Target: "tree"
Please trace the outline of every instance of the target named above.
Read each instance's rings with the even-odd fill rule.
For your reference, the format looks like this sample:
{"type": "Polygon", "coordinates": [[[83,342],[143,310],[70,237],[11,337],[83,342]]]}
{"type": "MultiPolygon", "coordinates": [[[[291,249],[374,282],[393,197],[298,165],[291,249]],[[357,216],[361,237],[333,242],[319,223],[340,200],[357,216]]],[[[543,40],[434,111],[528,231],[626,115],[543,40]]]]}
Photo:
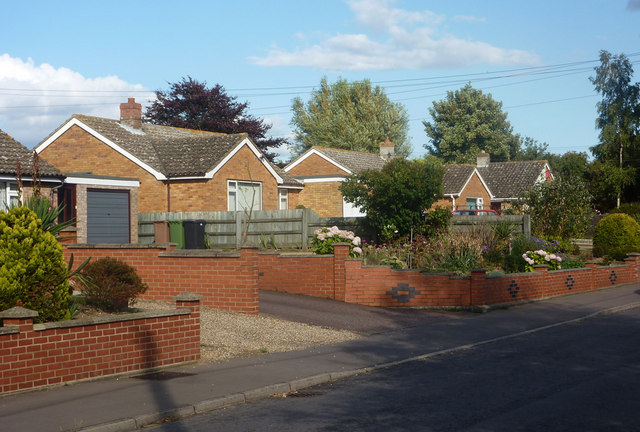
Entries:
{"type": "Polygon", "coordinates": [[[639,141],[638,134],[640,130],[640,83],[632,84],[633,69],[631,63],[624,54],[615,56],[604,50],[600,52],[600,65],[594,68],[596,73],[595,77],[590,77],[591,82],[602,96],[602,100],[597,103],[598,116],[596,120],[596,127],[600,130],[599,137],[600,143],[591,148],[594,157],[601,162],[611,166],[607,168],[613,183],[616,196],[616,206],[619,207],[622,195],[626,186],[634,186],[637,182],[633,166],[627,159],[630,154],[640,155],[638,147],[639,141]],[[630,175],[633,180],[629,181],[630,175]]]}
{"type": "Polygon", "coordinates": [[[276,148],[287,142],[285,138],[266,137],[271,125],[265,124],[263,120],[253,117],[247,113],[248,103],[238,103],[235,97],[229,96],[221,85],[217,84],[211,88],[206,88],[206,82],[200,82],[188,77],[176,83],[169,83],[171,89],[167,92],[156,91],[156,101],[145,111],[145,119],[156,124],[184,128],[223,133],[246,133],[271,161],[275,155],[268,150],[276,148]]]}
{"type": "Polygon", "coordinates": [[[432,118],[431,122],[423,121],[426,132],[432,143],[424,145],[430,153],[443,158],[446,163],[475,163],[477,154],[482,150],[490,154],[492,161],[509,161],[517,154],[519,147],[519,138],[512,133],[513,128],[507,120],[507,113],[502,111],[502,103],[494,100],[490,94],[483,94],[481,90],[475,89],[468,83],[463,89],[447,93],[446,99],[433,102],[433,107],[429,108],[429,113],[432,118]]]}
{"type": "Polygon", "coordinates": [[[540,143],[535,139],[528,137],[520,138],[518,135],[517,138],[520,144],[517,149],[517,151],[512,160],[519,161],[542,160],[548,160],[552,155],[548,151],[549,144],[545,143],[540,143]]]}
{"type": "Polygon", "coordinates": [[[420,232],[423,224],[423,212],[430,207],[442,194],[442,179],[444,172],[442,165],[432,161],[418,160],[412,161],[400,158],[390,160],[381,170],[367,170],[359,174],[350,175],[341,185],[340,189],[346,201],[352,203],[366,212],[366,216],[363,221],[365,228],[380,237],[383,232],[394,233],[399,237],[410,234],[412,227],[415,232],[420,232]]]}
{"type": "Polygon", "coordinates": [[[391,102],[381,87],[377,86],[373,88],[369,80],[350,82],[342,78],[331,85],[325,76],[321,81],[319,89],[313,91],[310,100],[305,104],[299,97],[294,99],[292,107],[293,117],[291,121],[297,143],[297,152],[301,153],[315,145],[350,150],[374,153],[379,153],[379,143],[388,139],[395,143],[395,153],[407,157],[411,152],[411,147],[407,137],[408,129],[408,114],[402,104],[391,102]]]}
{"type": "Polygon", "coordinates": [[[523,198],[514,203],[515,210],[531,215],[531,227],[532,233],[539,237],[568,239],[580,237],[586,232],[593,214],[592,199],[585,182],[576,177],[568,179],[560,178],[553,181],[538,184],[526,192],[523,198]]]}

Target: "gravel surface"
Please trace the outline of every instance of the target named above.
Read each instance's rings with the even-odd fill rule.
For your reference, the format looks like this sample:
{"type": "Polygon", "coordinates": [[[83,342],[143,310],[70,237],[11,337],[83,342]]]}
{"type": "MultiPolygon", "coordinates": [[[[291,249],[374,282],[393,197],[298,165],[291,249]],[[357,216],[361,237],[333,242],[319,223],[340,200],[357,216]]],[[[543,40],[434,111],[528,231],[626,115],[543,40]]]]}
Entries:
{"type": "MultiPolygon", "coordinates": [[[[267,353],[280,352],[298,350],[320,345],[340,342],[360,338],[360,334],[343,330],[339,330],[257,315],[249,315],[201,307],[201,354],[203,360],[212,361],[220,361],[238,357],[243,357],[267,353]]],[[[175,303],[144,300],[137,300],[134,307],[144,310],[175,309],[175,303]]]]}

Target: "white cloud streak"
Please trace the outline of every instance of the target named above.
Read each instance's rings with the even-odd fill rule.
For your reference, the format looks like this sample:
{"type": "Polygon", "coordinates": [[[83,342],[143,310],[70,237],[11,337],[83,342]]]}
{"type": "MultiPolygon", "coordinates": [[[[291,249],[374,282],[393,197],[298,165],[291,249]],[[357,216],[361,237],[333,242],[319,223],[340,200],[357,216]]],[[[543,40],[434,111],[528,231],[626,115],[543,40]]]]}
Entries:
{"type": "MultiPolygon", "coordinates": [[[[74,113],[114,118],[119,117],[119,104],[136,95],[149,95],[149,91],[141,85],[128,83],[115,76],[88,78],[67,68],[57,68],[45,63],[36,65],[32,59],[24,60],[12,57],[8,54],[1,54],[0,59],[0,128],[30,149],[44,139],[74,113]]],[[[145,100],[136,100],[143,104],[145,100]]]]}
{"type": "MultiPolygon", "coordinates": [[[[393,7],[394,0],[353,0],[348,3],[358,23],[366,29],[365,33],[338,34],[313,45],[292,50],[275,47],[271,49],[265,57],[249,57],[250,62],[262,66],[303,66],[326,70],[381,70],[455,68],[478,64],[503,65],[534,65],[539,63],[539,56],[523,50],[499,48],[485,42],[462,39],[450,34],[442,33],[440,29],[446,21],[446,17],[429,11],[409,11],[393,7]]],[[[453,20],[484,22],[484,19],[466,16],[456,16],[453,20]]]]}

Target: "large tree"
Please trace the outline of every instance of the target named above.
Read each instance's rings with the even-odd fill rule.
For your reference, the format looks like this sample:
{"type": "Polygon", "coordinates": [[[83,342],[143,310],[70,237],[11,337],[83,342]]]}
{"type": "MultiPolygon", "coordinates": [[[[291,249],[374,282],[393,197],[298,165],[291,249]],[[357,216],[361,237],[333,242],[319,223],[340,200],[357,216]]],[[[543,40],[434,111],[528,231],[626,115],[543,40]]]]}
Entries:
{"type": "Polygon", "coordinates": [[[267,134],[271,126],[260,119],[254,117],[247,113],[248,103],[237,102],[235,97],[229,96],[221,85],[217,84],[211,88],[207,88],[206,83],[187,77],[176,83],[169,83],[170,88],[168,92],[156,91],[156,101],[145,111],[145,119],[156,124],[222,133],[246,133],[271,161],[275,155],[268,150],[276,148],[286,142],[285,138],[268,137],[267,134]]]}
{"type": "Polygon", "coordinates": [[[340,190],[344,197],[345,201],[352,203],[366,212],[363,224],[376,238],[387,240],[392,237],[408,235],[413,230],[418,234],[424,227],[423,212],[442,196],[442,181],[444,169],[440,163],[432,159],[428,160],[409,160],[401,158],[391,159],[381,170],[367,170],[361,173],[350,176],[340,185],[340,190]]]}
{"type": "Polygon", "coordinates": [[[502,103],[494,100],[491,95],[478,90],[468,84],[459,90],[448,92],[444,100],[433,102],[433,107],[428,109],[433,121],[423,121],[426,132],[432,143],[424,145],[430,153],[441,158],[447,163],[475,163],[477,154],[482,150],[490,154],[492,161],[509,161],[517,155],[519,148],[519,137],[513,134],[513,129],[507,118],[507,113],[502,111],[502,103]]]}
{"type": "MultiPolygon", "coordinates": [[[[607,173],[616,195],[616,205],[620,205],[621,198],[626,187],[637,185],[636,171],[637,159],[640,155],[640,140],[638,136],[640,131],[640,84],[631,82],[633,71],[631,63],[624,54],[613,55],[604,50],[600,52],[600,65],[594,68],[596,73],[595,77],[590,77],[591,82],[602,96],[602,100],[597,103],[598,116],[596,120],[596,127],[600,130],[599,137],[600,143],[590,149],[597,160],[608,166],[603,170],[607,173]]],[[[639,198],[635,187],[633,193],[632,199],[639,198]]]]}
{"type": "Polygon", "coordinates": [[[350,82],[342,78],[330,85],[326,77],[321,80],[320,87],[312,92],[310,100],[305,104],[300,97],[293,99],[293,117],[291,121],[297,143],[297,152],[301,153],[314,145],[350,150],[374,153],[379,152],[379,143],[388,139],[395,143],[396,154],[407,156],[411,153],[411,147],[407,137],[408,129],[408,114],[402,104],[391,102],[380,86],[372,87],[369,80],[350,82]]]}

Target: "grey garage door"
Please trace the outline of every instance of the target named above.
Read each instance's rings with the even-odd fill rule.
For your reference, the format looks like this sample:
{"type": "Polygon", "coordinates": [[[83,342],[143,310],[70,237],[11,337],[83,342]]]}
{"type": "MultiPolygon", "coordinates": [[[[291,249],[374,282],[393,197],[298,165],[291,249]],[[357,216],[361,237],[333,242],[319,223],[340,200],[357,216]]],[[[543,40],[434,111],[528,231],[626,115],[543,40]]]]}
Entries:
{"type": "Polygon", "coordinates": [[[87,224],[87,239],[88,243],[128,243],[130,240],[129,225],[129,191],[121,191],[92,190],[87,190],[87,209],[88,213],[87,224]]]}

